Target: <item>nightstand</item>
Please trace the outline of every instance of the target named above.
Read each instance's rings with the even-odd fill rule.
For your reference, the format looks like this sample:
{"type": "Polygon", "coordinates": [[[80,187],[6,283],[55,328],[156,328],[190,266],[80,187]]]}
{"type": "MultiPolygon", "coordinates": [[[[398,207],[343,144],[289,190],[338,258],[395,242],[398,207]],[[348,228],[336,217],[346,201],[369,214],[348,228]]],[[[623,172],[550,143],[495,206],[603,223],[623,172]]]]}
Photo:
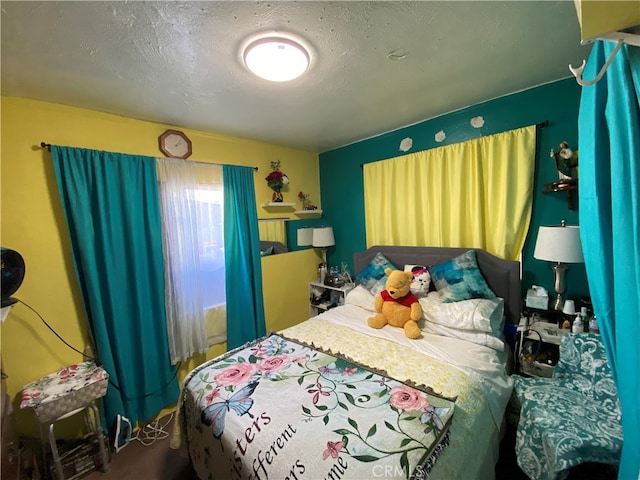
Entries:
{"type": "Polygon", "coordinates": [[[318,280],[316,280],[309,283],[309,316],[312,317],[316,316],[325,311],[336,306],[345,304],[346,294],[356,286],[353,284],[346,284],[342,286],[336,287],[326,285],[318,280]]]}
{"type": "Polygon", "coordinates": [[[552,377],[553,371],[559,359],[559,347],[563,335],[570,331],[560,329],[555,323],[539,322],[535,322],[522,332],[522,338],[519,343],[518,356],[518,373],[525,375],[537,377],[552,377]]]}

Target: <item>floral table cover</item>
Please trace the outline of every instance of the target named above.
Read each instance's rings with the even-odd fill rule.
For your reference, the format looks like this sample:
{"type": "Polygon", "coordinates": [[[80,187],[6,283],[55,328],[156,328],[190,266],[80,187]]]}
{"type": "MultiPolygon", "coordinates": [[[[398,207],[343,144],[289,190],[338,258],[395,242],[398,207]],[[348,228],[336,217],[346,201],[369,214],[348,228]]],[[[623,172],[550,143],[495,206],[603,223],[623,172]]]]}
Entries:
{"type": "Polygon", "coordinates": [[[514,401],[520,412],[516,442],[516,450],[519,467],[532,479],[554,480],[567,478],[571,467],[588,462],[611,464],[615,465],[619,463],[623,439],[620,420],[621,416],[620,405],[604,347],[599,334],[564,334],[560,347],[560,360],[554,370],[553,378],[527,378],[514,376],[514,401]]]}
{"type": "Polygon", "coordinates": [[[64,367],[56,372],[49,374],[24,386],[20,408],[33,408],[41,422],[50,421],[83,406],[92,401],[103,396],[106,392],[108,381],[108,375],[105,370],[97,366],[91,361],[64,367]]]}

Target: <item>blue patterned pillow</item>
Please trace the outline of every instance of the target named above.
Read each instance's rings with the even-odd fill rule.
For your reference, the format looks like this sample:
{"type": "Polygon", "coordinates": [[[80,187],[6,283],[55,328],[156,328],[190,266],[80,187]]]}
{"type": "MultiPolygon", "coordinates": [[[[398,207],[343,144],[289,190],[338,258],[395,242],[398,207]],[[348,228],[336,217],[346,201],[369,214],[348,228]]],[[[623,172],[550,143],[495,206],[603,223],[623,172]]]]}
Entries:
{"type": "Polygon", "coordinates": [[[387,278],[385,272],[385,268],[391,268],[395,270],[396,268],[382,253],[378,252],[368,265],[361,270],[356,277],[356,281],[370,292],[372,295],[377,296],[380,292],[386,288],[386,282],[387,278]]]}
{"type": "Polygon", "coordinates": [[[497,296],[488,286],[477,264],[476,254],[475,250],[470,250],[465,253],[451,260],[428,268],[432,280],[437,290],[441,295],[443,303],[450,303],[475,298],[493,298],[497,296]]]}

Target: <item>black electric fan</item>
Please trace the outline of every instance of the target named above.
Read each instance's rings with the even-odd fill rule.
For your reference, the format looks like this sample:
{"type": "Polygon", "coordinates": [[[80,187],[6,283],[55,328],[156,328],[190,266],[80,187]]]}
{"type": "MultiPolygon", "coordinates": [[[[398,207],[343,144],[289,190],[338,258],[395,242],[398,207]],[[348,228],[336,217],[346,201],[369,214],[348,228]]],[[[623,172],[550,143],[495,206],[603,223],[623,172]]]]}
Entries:
{"type": "Polygon", "coordinates": [[[18,289],[22,283],[25,275],[25,263],[23,258],[17,251],[2,247],[0,247],[1,265],[1,307],[11,306],[18,301],[11,297],[18,289]]]}

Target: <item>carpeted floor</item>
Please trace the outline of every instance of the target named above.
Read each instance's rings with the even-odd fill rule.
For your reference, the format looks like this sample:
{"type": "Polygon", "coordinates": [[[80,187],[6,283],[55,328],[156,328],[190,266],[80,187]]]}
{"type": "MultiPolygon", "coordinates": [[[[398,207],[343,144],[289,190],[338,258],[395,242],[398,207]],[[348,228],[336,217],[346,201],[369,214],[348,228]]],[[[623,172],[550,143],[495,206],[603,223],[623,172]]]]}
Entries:
{"type": "MultiPolygon", "coordinates": [[[[147,445],[133,439],[122,449],[118,453],[112,452],[109,472],[93,471],[83,479],[90,480],[197,480],[198,478],[192,468],[188,457],[180,451],[169,449],[169,438],[160,438],[154,441],[147,435],[141,435],[147,445]]],[[[168,424],[162,429],[170,434],[172,430],[172,419],[164,418],[159,420],[158,425],[168,424]]]]}

